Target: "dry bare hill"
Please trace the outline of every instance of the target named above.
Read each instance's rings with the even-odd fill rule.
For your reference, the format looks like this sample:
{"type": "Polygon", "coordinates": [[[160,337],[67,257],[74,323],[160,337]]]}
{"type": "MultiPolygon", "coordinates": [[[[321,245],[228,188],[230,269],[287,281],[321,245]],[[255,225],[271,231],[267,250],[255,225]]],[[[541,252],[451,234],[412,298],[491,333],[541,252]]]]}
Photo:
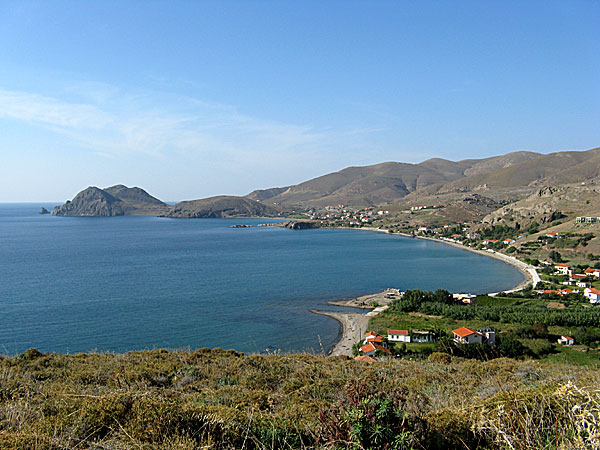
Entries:
{"type": "Polygon", "coordinates": [[[586,181],[600,175],[600,147],[586,151],[578,151],[558,152],[544,155],[502,168],[473,175],[445,184],[439,188],[438,193],[453,192],[480,191],[524,187],[530,187],[532,191],[539,186],[548,186],[586,181]]]}
{"type": "Polygon", "coordinates": [[[251,192],[248,197],[265,203],[281,205],[285,207],[300,206],[313,206],[317,207],[342,203],[353,206],[367,206],[391,203],[412,193],[422,192],[426,195],[440,190],[445,183],[450,183],[473,174],[479,174],[504,168],[540,157],[539,154],[531,152],[516,152],[492,158],[463,160],[456,162],[438,158],[430,159],[418,164],[389,162],[363,167],[351,167],[292,186],[251,192]],[[430,192],[425,189],[434,186],[430,192]]]}

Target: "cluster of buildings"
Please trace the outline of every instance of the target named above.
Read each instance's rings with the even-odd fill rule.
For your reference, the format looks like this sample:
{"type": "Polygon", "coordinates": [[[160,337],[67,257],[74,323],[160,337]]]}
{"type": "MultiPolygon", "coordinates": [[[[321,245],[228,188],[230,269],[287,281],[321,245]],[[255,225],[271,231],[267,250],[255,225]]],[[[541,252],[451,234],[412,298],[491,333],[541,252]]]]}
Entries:
{"type": "Polygon", "coordinates": [[[309,217],[314,220],[329,221],[340,221],[352,226],[371,224],[374,216],[381,216],[389,214],[389,210],[376,210],[373,208],[369,208],[362,210],[355,211],[350,209],[345,209],[344,205],[341,204],[336,206],[326,206],[324,213],[318,213],[313,210],[309,210],[309,217]]]}
{"type": "MultiPolygon", "coordinates": [[[[593,288],[590,282],[594,279],[600,279],[600,269],[592,268],[585,269],[584,273],[582,274],[573,273],[573,269],[569,264],[557,263],[554,265],[555,273],[562,276],[568,277],[568,280],[563,281],[562,284],[567,285],[576,286],[583,289],[583,293],[590,303],[595,304],[600,303],[600,289],[593,288]]],[[[555,290],[549,290],[537,291],[541,294],[547,294],[568,295],[574,293],[580,293],[580,290],[573,290],[566,288],[567,289],[555,290]]],[[[552,263],[548,261],[543,261],[542,264],[547,265],[551,265],[552,263]]]]}

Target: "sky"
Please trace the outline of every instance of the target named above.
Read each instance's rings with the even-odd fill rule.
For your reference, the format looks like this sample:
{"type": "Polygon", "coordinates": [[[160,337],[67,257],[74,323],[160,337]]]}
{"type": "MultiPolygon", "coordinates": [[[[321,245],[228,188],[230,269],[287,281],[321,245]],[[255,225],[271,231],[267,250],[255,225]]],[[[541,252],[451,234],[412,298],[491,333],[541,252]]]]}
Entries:
{"type": "Polygon", "coordinates": [[[0,1],[0,202],[35,201],[65,201],[87,186],[107,187],[116,184],[142,187],[165,202],[223,194],[244,195],[255,189],[290,185],[346,167],[392,161],[416,163],[435,156],[453,160],[487,157],[525,149],[545,153],[567,150],[584,150],[600,146],[600,3],[596,1],[326,1],[99,1],[0,1]]]}

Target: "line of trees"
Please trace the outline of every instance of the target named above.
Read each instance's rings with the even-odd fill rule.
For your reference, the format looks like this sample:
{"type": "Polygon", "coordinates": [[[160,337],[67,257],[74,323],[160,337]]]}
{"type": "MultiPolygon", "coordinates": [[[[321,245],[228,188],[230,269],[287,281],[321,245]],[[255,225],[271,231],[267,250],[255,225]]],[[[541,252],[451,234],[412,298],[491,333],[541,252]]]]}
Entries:
{"type": "Polygon", "coordinates": [[[425,314],[442,316],[456,320],[478,320],[505,323],[519,323],[531,325],[541,323],[551,326],[553,325],[581,327],[583,326],[594,327],[600,326],[600,309],[551,309],[541,306],[508,305],[496,306],[480,306],[472,307],[464,305],[457,305],[449,292],[441,289],[434,292],[424,292],[419,290],[407,291],[403,297],[392,302],[390,310],[400,312],[419,312],[425,314]]]}

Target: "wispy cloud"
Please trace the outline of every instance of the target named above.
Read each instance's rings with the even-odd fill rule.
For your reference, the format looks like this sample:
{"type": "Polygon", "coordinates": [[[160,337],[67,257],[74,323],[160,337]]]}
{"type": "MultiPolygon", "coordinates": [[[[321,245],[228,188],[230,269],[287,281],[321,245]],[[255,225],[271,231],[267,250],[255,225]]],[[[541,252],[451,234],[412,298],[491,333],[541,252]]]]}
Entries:
{"type": "Polygon", "coordinates": [[[309,126],[302,126],[255,118],[240,113],[232,106],[200,101],[196,99],[160,94],[155,98],[150,94],[134,96],[122,94],[116,90],[104,87],[99,90],[93,85],[88,90],[76,89],[76,93],[86,98],[87,103],[70,102],[34,93],[0,90],[0,118],[19,120],[38,125],[62,134],[85,148],[91,149],[97,154],[118,156],[125,153],[134,152],[157,156],[165,156],[174,152],[238,153],[245,151],[263,151],[267,148],[277,151],[299,148],[310,143],[314,144],[331,137],[309,126]]]}

